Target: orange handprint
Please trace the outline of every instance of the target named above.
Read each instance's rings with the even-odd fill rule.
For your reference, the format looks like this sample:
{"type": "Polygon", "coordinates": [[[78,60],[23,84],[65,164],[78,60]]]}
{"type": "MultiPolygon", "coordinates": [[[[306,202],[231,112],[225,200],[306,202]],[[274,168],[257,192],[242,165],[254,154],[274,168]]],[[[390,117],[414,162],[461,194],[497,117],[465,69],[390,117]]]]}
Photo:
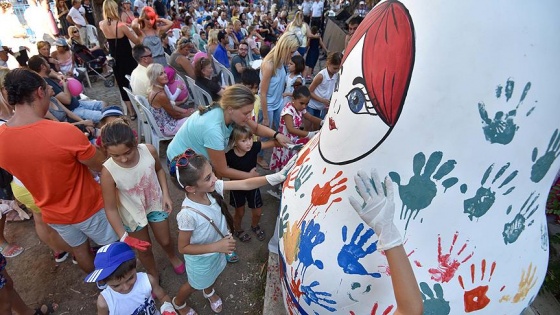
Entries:
{"type": "MultiPolygon", "coordinates": [[[[343,171],[339,171],[332,179],[327,182],[323,186],[316,184],[312,191],[310,204],[299,221],[298,226],[304,221],[311,210],[315,207],[325,205],[328,203],[332,195],[337,194],[345,190],[348,187],[344,184],[348,181],[346,177],[341,178],[338,182],[334,183],[337,179],[343,175],[343,171]]],[[[334,203],[342,201],[342,197],[337,197],[330,202],[325,211],[326,212],[330,206],[334,203]]]]}
{"type": "Polygon", "coordinates": [[[524,268],[522,272],[520,281],[518,285],[518,292],[514,296],[512,300],[510,295],[504,295],[500,300],[500,302],[509,301],[516,303],[525,300],[529,292],[535,285],[537,281],[535,277],[536,273],[536,267],[537,266],[533,267],[531,262],[526,271],[524,268]]]}
{"type": "MultiPolygon", "coordinates": [[[[471,312],[480,310],[484,308],[492,301],[488,298],[487,294],[489,287],[488,285],[480,285],[470,290],[466,290],[464,293],[464,300],[465,312],[471,312]]],[[[481,262],[481,277],[479,281],[484,281],[485,276],[486,272],[486,261],[484,258],[481,262]]],[[[474,286],[475,282],[475,264],[471,264],[471,282],[474,286]]],[[[492,262],[490,270],[490,274],[487,281],[489,283],[495,270],[496,266],[496,262],[492,262]]],[[[462,288],[465,290],[464,281],[463,283],[463,278],[461,275],[457,278],[462,288]]]]}

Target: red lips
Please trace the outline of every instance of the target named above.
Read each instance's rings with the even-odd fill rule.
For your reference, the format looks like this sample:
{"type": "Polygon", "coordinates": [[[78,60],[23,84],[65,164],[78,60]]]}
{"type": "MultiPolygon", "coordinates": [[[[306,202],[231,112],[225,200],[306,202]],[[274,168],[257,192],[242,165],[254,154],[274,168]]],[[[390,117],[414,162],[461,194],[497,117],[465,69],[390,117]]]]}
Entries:
{"type": "Polygon", "coordinates": [[[329,130],[333,130],[335,129],[339,130],[338,129],[335,123],[334,119],[329,117],[329,130]]]}

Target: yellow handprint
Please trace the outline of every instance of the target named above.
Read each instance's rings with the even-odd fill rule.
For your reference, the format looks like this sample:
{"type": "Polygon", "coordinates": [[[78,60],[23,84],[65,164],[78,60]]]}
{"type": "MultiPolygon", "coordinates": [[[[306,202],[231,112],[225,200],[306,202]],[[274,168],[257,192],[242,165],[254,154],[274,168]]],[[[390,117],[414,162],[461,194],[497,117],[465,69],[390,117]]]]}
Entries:
{"type": "Polygon", "coordinates": [[[283,236],[284,242],[284,250],[286,262],[291,265],[294,261],[298,253],[299,249],[299,244],[301,231],[296,222],[295,221],[291,228],[289,222],[287,225],[287,229],[283,236]]]}
{"type": "Polygon", "coordinates": [[[510,295],[504,295],[500,300],[500,302],[507,302],[511,301],[513,303],[517,303],[524,300],[527,296],[530,290],[536,285],[537,279],[535,279],[536,271],[536,267],[537,266],[533,267],[531,262],[527,269],[528,270],[523,269],[520,281],[518,287],[518,292],[514,295],[513,300],[510,295]]]}

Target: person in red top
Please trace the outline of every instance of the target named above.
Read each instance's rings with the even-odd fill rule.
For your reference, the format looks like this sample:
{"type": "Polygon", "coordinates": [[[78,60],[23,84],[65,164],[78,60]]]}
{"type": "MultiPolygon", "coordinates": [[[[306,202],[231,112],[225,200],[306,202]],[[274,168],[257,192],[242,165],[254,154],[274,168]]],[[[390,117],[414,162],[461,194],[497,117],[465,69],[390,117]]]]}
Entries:
{"type": "Polygon", "coordinates": [[[52,88],[35,72],[25,69],[15,69],[6,75],[4,83],[5,90],[4,96],[12,106],[16,108],[14,116],[0,128],[0,148],[10,148],[0,150],[0,166],[18,178],[32,194],[36,204],[42,211],[44,222],[52,226],[72,248],[73,253],[81,269],[88,273],[94,270],[93,259],[89,246],[88,237],[99,245],[104,245],[117,241],[117,236],[106,219],[100,187],[94,180],[89,170],[100,171],[104,155],[93,146],[80,130],[70,124],[50,121],[43,118],[49,107],[49,100],[53,93],[52,88]]]}

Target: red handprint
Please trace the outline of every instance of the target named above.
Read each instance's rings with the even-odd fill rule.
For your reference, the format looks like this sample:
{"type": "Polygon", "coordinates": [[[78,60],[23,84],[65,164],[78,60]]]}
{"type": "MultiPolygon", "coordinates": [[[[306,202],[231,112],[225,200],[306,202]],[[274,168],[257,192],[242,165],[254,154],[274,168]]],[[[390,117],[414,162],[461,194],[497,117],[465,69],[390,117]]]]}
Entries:
{"type": "MultiPolygon", "coordinates": [[[[378,267],[381,269],[380,272],[385,274],[388,276],[392,275],[391,274],[391,271],[389,266],[388,264],[386,265],[379,265],[378,267]]],[[[415,250],[413,248],[407,255],[407,257],[410,257],[413,253],[414,255],[415,250]]],[[[416,261],[414,261],[415,265],[419,267],[421,267],[421,266],[420,262],[416,261]]],[[[384,256],[386,256],[385,252],[381,250],[381,254],[384,256]]],[[[403,244],[405,246],[408,241],[408,239],[406,239],[403,244]]]]}
{"type": "Polygon", "coordinates": [[[467,246],[468,240],[466,241],[457,253],[453,255],[453,249],[456,243],[458,236],[458,232],[456,232],[453,237],[451,245],[448,254],[442,254],[441,235],[438,235],[438,262],[439,264],[437,268],[430,268],[429,272],[431,275],[431,279],[438,282],[448,282],[454,277],[455,273],[458,269],[461,264],[469,260],[474,254],[474,252],[472,252],[467,256],[464,259],[460,260],[459,256],[463,253],[467,246]]]}
{"type": "MultiPolygon", "coordinates": [[[[465,291],[464,294],[464,300],[465,312],[471,312],[480,310],[484,308],[492,301],[488,298],[487,294],[489,287],[488,285],[480,285],[470,290],[466,290],[464,285],[463,278],[461,275],[457,278],[461,286],[465,291]]],[[[481,262],[481,277],[479,281],[484,281],[486,270],[486,261],[484,258],[481,262]]],[[[471,264],[471,282],[474,286],[475,282],[475,264],[471,264]]],[[[494,272],[496,267],[496,262],[492,262],[490,270],[490,274],[487,281],[489,283],[494,272]]]]}
{"type": "MultiPolygon", "coordinates": [[[[324,186],[317,184],[313,189],[311,195],[311,199],[309,207],[306,210],[301,218],[298,222],[298,228],[311,210],[315,207],[325,205],[328,203],[332,195],[339,193],[346,190],[347,186],[344,184],[348,181],[346,177],[341,178],[338,182],[334,183],[333,182],[342,176],[343,172],[339,171],[332,179],[326,182],[324,186]]],[[[334,203],[342,201],[342,197],[337,197],[330,202],[325,211],[326,212],[330,206],[334,203]]]]}

